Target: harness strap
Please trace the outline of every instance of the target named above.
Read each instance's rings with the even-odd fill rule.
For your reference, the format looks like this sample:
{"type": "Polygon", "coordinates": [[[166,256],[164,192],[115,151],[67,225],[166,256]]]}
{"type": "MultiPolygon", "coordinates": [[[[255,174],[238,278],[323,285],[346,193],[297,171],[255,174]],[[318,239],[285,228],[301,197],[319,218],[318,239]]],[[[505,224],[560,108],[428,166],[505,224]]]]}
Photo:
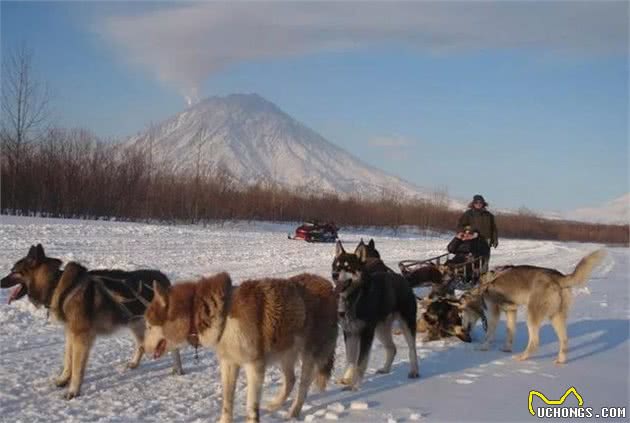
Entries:
{"type": "Polygon", "coordinates": [[[132,320],[141,318],[141,316],[137,316],[132,313],[121,301],[117,300],[111,292],[105,285],[103,278],[97,276],[93,278],[96,287],[101,290],[101,292],[117,306],[126,316],[130,321],[132,320]]]}

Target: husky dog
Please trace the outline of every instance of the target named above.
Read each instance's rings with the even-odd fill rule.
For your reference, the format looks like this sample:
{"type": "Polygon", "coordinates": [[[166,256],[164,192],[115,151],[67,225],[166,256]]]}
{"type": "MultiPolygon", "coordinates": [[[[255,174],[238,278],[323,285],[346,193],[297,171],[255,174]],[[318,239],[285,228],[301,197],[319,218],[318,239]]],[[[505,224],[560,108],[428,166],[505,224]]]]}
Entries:
{"type": "Polygon", "coordinates": [[[488,272],[482,280],[479,293],[487,307],[489,315],[487,335],[482,349],[487,350],[493,341],[500,313],[505,311],[507,318],[507,336],[502,351],[511,352],[516,323],[517,308],[522,305],[527,306],[527,323],[529,338],[528,344],[524,352],[513,358],[524,361],[537,351],[539,344],[539,329],[545,319],[549,319],[559,339],[559,351],[555,363],[560,364],[565,363],[568,346],[566,323],[572,298],[571,287],[583,285],[587,282],[594,267],[598,265],[606,254],[604,250],[598,250],[581,259],[572,273],[565,276],[557,270],[526,265],[505,267],[497,271],[488,272]]]}
{"type": "Polygon", "coordinates": [[[416,379],[419,375],[415,340],[416,332],[416,300],[412,290],[406,280],[401,276],[392,272],[369,273],[366,269],[367,258],[363,252],[358,255],[345,252],[341,243],[337,241],[335,257],[332,266],[332,275],[335,282],[335,291],[339,294],[338,311],[346,348],[347,368],[340,382],[348,389],[357,390],[365,373],[373,340],[375,334],[386,348],[386,361],[378,373],[389,373],[396,351],[392,336],[392,322],[398,318],[409,349],[410,371],[408,377],[416,379]]]}
{"type": "Polygon", "coordinates": [[[223,396],[221,423],[232,422],[235,386],[240,368],[244,368],[247,378],[247,422],[258,422],[265,368],[272,362],[278,362],[284,377],[283,384],[276,398],[266,407],[271,411],[281,407],[292,390],[295,382],[294,368],[298,357],[302,363],[299,387],[289,412],[289,417],[298,417],[313,377],[320,390],[324,389],[333,369],[337,332],[337,303],[332,284],[324,278],[304,273],[289,279],[248,280],[234,287],[228,274],[222,273],[196,281],[179,283],[169,288],[154,284],[156,294],[146,313],[147,335],[145,339],[145,350],[158,358],[166,350],[189,343],[195,346],[211,347],[215,350],[220,366],[223,396]]]}
{"type": "MultiPolygon", "coordinates": [[[[143,355],[144,324],[143,315],[147,305],[154,296],[150,285],[153,280],[159,287],[167,287],[171,284],[164,274],[156,270],[140,270],[127,272],[120,270],[99,270],[89,271],[78,263],[70,262],[61,270],[62,261],[55,258],[47,257],[41,244],[31,247],[27,255],[15,263],[10,273],[0,281],[0,288],[15,287],[10,296],[9,303],[26,295],[34,305],[46,307],[55,318],[65,325],[65,347],[63,372],[54,380],[58,387],[69,385],[65,398],[70,399],[79,395],[84,372],[92,344],[98,335],[107,334],[122,326],[128,327],[136,338],[137,344],[133,357],[128,364],[129,369],[137,367],[143,355]]],[[[182,374],[181,364],[178,351],[174,351],[174,369],[177,374],[182,374]]]]}

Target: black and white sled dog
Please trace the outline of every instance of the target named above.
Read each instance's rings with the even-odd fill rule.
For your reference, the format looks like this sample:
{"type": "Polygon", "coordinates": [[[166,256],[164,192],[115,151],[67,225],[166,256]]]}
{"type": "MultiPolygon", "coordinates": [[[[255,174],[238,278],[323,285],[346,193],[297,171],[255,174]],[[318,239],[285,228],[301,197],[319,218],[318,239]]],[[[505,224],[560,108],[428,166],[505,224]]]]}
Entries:
{"type": "Polygon", "coordinates": [[[359,250],[357,254],[345,252],[341,242],[337,242],[335,256],[332,266],[332,275],[338,297],[338,318],[343,331],[346,350],[347,368],[339,382],[347,389],[358,390],[366,369],[373,340],[375,334],[386,349],[386,359],[384,365],[377,373],[389,373],[396,353],[396,348],[392,338],[392,323],[398,319],[409,349],[410,370],[408,374],[409,379],[419,377],[418,361],[416,350],[416,298],[408,283],[402,276],[392,272],[367,272],[365,249],[359,250]]]}

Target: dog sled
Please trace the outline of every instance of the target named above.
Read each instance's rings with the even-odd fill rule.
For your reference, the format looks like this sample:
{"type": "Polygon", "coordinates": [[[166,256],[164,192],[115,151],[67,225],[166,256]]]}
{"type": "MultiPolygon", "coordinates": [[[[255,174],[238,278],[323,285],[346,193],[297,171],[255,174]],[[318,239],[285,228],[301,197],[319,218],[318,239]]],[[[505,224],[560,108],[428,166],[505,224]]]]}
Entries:
{"type": "Polygon", "coordinates": [[[419,287],[426,286],[430,286],[438,281],[429,279],[423,280],[417,280],[420,275],[428,274],[427,269],[436,269],[440,271],[442,278],[440,282],[446,290],[467,290],[477,285],[481,277],[487,270],[487,265],[486,258],[482,256],[474,256],[470,254],[462,258],[450,253],[445,253],[431,258],[420,260],[406,260],[400,261],[398,265],[403,276],[409,280],[414,280],[414,285],[419,287]]]}
{"type": "Polygon", "coordinates": [[[305,222],[295,230],[295,235],[288,234],[288,238],[292,240],[302,240],[308,242],[323,242],[328,243],[335,242],[338,238],[338,229],[334,223],[305,222]]]}

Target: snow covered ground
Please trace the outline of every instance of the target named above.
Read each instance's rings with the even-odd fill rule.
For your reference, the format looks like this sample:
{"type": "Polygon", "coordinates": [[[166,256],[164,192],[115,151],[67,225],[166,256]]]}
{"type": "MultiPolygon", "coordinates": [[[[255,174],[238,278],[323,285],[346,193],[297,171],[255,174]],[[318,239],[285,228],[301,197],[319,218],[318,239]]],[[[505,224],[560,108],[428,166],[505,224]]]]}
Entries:
{"type": "MultiPolygon", "coordinates": [[[[455,421],[534,421],[527,408],[528,391],[535,389],[552,399],[559,398],[569,386],[576,386],[587,407],[628,406],[630,312],[629,249],[609,248],[609,254],[587,287],[578,290],[569,321],[570,350],[567,365],[559,367],[552,364],[559,345],[549,324],[542,327],[540,352],[528,362],[517,362],[496,349],[489,352],[476,351],[476,345],[453,340],[424,343],[418,338],[421,379],[408,381],[405,343],[401,336],[396,341],[399,350],[391,375],[374,374],[384,359],[382,347],[376,340],[365,382],[359,392],[343,392],[333,383],[325,393],[311,393],[301,417],[308,421],[339,419],[352,422],[455,421]]],[[[7,306],[8,289],[0,293],[0,420],[14,422],[55,421],[91,421],[114,422],[143,421],[214,421],[220,413],[221,394],[217,362],[212,351],[201,351],[197,362],[190,347],[183,352],[185,376],[172,376],[170,359],[145,360],[137,370],[126,370],[125,365],[132,352],[132,337],[123,330],[111,337],[98,339],[92,352],[82,390],[82,396],[71,401],[62,400],[62,391],[53,386],[52,376],[60,371],[63,348],[62,327],[46,320],[46,311],[37,309],[24,299],[7,306]]],[[[23,256],[32,243],[42,242],[48,254],[66,260],[78,260],[91,268],[108,267],[126,268],[157,267],[176,280],[227,270],[236,281],[259,276],[287,276],[307,271],[328,277],[334,248],[331,244],[310,244],[287,240],[286,234],[292,229],[290,225],[233,223],[206,227],[192,226],[171,226],[8,217],[0,217],[0,275],[5,276],[14,261],[23,256]]],[[[499,249],[493,251],[492,264],[536,264],[570,272],[579,259],[598,245],[533,241],[501,240],[499,249]]],[[[393,267],[401,259],[429,257],[442,252],[448,241],[446,237],[423,237],[409,232],[404,234],[341,232],[341,238],[352,248],[361,237],[374,237],[383,258],[393,267]]],[[[269,399],[279,385],[279,372],[272,368],[266,373],[264,397],[269,399]]],[[[236,421],[243,421],[245,385],[243,376],[237,388],[236,421]]],[[[514,351],[523,350],[527,339],[526,328],[520,312],[514,351]]],[[[340,336],[336,372],[338,377],[344,364],[344,347],[340,336]]],[[[263,421],[281,421],[282,413],[262,414],[263,421]]],[[[504,324],[499,327],[497,345],[503,343],[504,324]]],[[[483,334],[477,327],[476,342],[483,334]]]]}

